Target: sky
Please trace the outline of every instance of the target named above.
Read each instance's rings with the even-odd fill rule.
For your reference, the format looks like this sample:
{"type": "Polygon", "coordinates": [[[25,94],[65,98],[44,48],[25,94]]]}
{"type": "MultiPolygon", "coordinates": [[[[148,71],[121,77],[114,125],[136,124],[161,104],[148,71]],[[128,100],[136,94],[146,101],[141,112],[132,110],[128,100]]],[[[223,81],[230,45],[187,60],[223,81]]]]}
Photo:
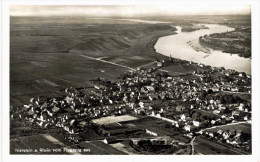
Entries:
{"type": "Polygon", "coordinates": [[[240,14],[242,15],[251,13],[251,7],[248,5],[202,5],[204,4],[196,5],[179,4],[177,5],[169,4],[171,5],[116,5],[118,6],[112,5],[106,5],[108,6],[100,5],[76,6],[53,5],[51,6],[37,5],[31,6],[27,5],[14,6],[10,6],[10,15],[13,16],[81,16],[102,17],[109,17],[113,16],[128,17],[143,16],[166,15],[170,16],[173,15],[233,15],[240,14]]]}

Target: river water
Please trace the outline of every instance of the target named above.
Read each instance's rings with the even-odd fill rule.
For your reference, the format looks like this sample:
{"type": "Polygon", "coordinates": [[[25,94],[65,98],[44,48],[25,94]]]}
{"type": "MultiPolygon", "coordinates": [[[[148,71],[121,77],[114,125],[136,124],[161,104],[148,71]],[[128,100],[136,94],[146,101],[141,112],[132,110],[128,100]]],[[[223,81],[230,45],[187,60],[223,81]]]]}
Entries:
{"type": "Polygon", "coordinates": [[[174,58],[200,63],[211,66],[216,67],[224,67],[227,69],[232,69],[241,72],[246,72],[247,74],[251,74],[251,59],[247,58],[240,57],[236,54],[232,54],[226,53],[219,51],[210,49],[210,55],[200,51],[197,51],[193,48],[186,42],[191,41],[198,41],[199,37],[202,36],[214,33],[220,33],[229,31],[233,31],[235,29],[226,26],[214,24],[207,24],[208,29],[201,29],[196,31],[190,32],[181,32],[181,27],[177,26],[177,34],[173,35],[166,36],[159,38],[157,42],[154,47],[158,53],[168,56],[172,56],[174,58]]]}

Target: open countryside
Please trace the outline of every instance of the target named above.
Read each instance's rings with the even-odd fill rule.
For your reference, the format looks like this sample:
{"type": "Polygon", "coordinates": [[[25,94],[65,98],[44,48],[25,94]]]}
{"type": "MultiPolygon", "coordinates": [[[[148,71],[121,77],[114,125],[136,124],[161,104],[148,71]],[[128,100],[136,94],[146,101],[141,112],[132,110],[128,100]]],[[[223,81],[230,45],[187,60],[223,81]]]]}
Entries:
{"type": "Polygon", "coordinates": [[[251,29],[251,15],[193,15],[172,16],[114,17],[62,16],[10,16],[10,154],[19,154],[120,155],[220,155],[250,155],[252,151],[251,118],[251,49],[248,49],[251,38],[248,33],[251,29]],[[212,43],[212,41],[223,41],[223,37],[233,37],[227,41],[238,48],[223,47],[223,43],[212,43]],[[240,37],[240,41],[235,40],[240,37]]]}

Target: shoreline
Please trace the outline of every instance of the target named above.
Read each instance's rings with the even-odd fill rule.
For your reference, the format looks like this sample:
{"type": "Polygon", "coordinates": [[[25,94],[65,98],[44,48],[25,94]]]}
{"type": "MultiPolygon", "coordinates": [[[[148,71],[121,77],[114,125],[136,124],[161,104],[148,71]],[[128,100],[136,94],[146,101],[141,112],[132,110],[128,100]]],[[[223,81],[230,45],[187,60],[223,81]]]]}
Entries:
{"type": "MultiPolygon", "coordinates": [[[[196,52],[203,52],[204,54],[204,56],[200,58],[204,59],[208,57],[212,54],[214,54],[211,52],[223,52],[224,55],[228,54],[232,56],[233,55],[235,56],[236,54],[226,53],[224,52],[226,51],[221,51],[207,48],[203,46],[200,44],[196,45],[192,40],[188,40],[190,41],[184,42],[194,50],[193,52],[194,56],[193,58],[196,57],[196,52]]],[[[219,68],[223,67],[226,69],[238,71],[236,72],[244,72],[249,75],[251,75],[251,70],[248,71],[247,67],[245,70],[238,68],[235,66],[232,68],[224,67],[225,66],[227,65],[217,66],[212,65],[205,63],[202,62],[204,61],[197,61],[178,58],[177,58],[173,55],[175,54],[171,55],[173,59],[180,60],[190,62],[197,63],[195,64],[200,64],[206,66],[214,67],[219,68]]],[[[156,43],[155,42],[154,48],[155,52],[165,56],[168,57],[170,57],[168,53],[166,54],[161,53],[157,52],[155,46],[156,44],[159,40],[159,37],[156,43]]],[[[164,35],[160,37],[161,38],[163,38],[167,36],[173,36],[176,34],[173,34],[169,35],[164,35]]],[[[237,56],[242,59],[245,57],[241,57],[237,54],[237,56]]],[[[218,25],[220,24],[215,24],[218,25]]],[[[247,59],[246,57],[245,59],[247,59]]],[[[164,41],[165,43],[165,40],[164,41]]],[[[250,60],[251,62],[251,59],[250,60]]],[[[212,63],[212,60],[211,61],[212,63]]],[[[251,65],[250,66],[251,68],[251,65]]]]}
{"type": "Polygon", "coordinates": [[[192,41],[188,41],[187,44],[192,47],[195,51],[200,52],[202,52],[206,54],[211,54],[210,49],[203,46],[194,40],[192,41]]]}

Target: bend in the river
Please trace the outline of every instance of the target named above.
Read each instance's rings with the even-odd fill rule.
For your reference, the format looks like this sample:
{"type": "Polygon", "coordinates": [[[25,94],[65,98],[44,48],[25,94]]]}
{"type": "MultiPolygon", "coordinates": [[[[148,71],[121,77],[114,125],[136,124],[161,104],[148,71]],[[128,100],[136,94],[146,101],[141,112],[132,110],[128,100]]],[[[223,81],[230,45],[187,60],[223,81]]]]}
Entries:
{"type": "Polygon", "coordinates": [[[181,27],[177,26],[177,34],[173,35],[166,36],[159,38],[157,42],[154,47],[158,53],[168,56],[172,55],[172,57],[184,60],[196,62],[215,67],[224,67],[227,69],[232,69],[241,72],[246,72],[247,74],[251,74],[251,61],[249,58],[245,58],[241,57],[236,54],[231,54],[211,49],[210,49],[210,54],[205,53],[200,51],[197,51],[186,42],[192,41],[199,44],[198,42],[200,36],[204,36],[205,34],[220,33],[229,31],[233,31],[235,29],[226,26],[214,24],[207,24],[208,29],[201,29],[196,31],[190,32],[181,32],[181,27]]]}

